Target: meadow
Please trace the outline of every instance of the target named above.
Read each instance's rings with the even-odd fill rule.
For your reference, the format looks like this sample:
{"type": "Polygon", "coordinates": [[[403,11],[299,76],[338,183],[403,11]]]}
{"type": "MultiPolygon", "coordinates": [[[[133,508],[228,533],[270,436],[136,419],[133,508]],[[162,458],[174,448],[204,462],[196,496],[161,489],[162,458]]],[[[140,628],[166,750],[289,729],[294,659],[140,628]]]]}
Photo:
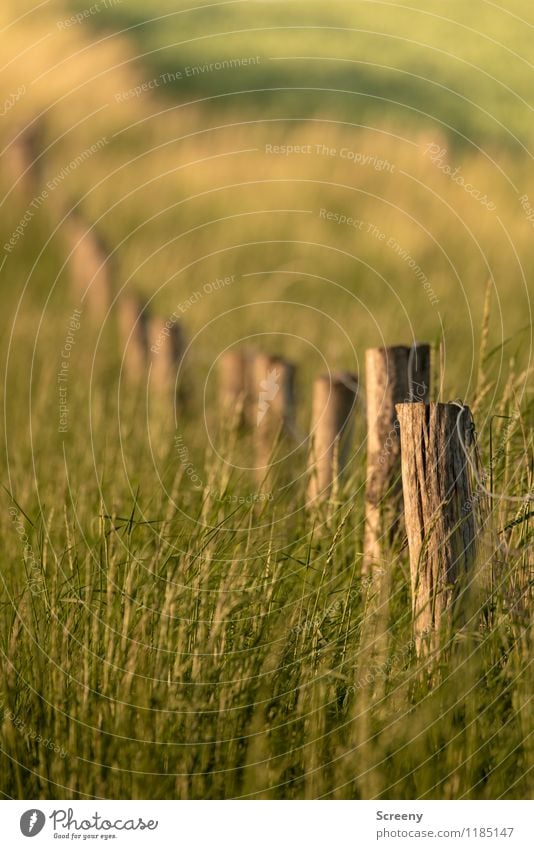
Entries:
{"type": "MultiPolygon", "coordinates": [[[[398,125],[414,129],[429,121],[443,129],[457,145],[504,143],[514,150],[527,149],[533,133],[526,116],[533,106],[529,83],[532,10],[524,0],[512,0],[500,6],[480,0],[467,5],[459,0],[449,0],[445,5],[437,0],[394,0],[387,2],[334,0],[330,2],[248,2],[244,0],[223,3],[156,0],[148,9],[140,0],[110,1],[105,14],[91,16],[92,23],[105,31],[111,26],[126,33],[135,43],[143,63],[158,73],[175,75],[167,79],[177,100],[200,99],[218,112],[227,110],[229,97],[241,109],[263,114],[308,115],[319,113],[372,124],[387,117],[398,125]],[[235,63],[214,71],[209,65],[225,61],[235,63]],[[256,59],[248,65],[234,64],[244,58],[256,59]]],[[[88,8],[84,0],[71,4],[76,11],[88,8]]]]}
{"type": "Polygon", "coordinates": [[[533,450],[532,343],[532,226],[527,208],[534,195],[530,152],[527,4],[446,4],[452,23],[430,17],[442,4],[328,4],[235,3],[187,13],[184,4],[157,2],[146,25],[144,4],[125,0],[69,25],[64,22],[84,5],[6,3],[1,10],[0,238],[4,305],[1,333],[3,444],[0,526],[0,789],[5,798],[527,798],[532,792],[531,602],[533,450]],[[433,400],[462,399],[474,412],[482,466],[492,472],[481,567],[492,570],[492,590],[470,620],[429,660],[416,657],[411,621],[408,552],[403,534],[386,546],[377,584],[362,572],[366,443],[364,349],[418,340],[433,345],[433,400]],[[224,349],[243,342],[297,362],[298,438],[268,487],[254,476],[251,434],[238,434],[217,403],[217,361],[224,349]],[[328,368],[358,372],[361,384],[350,462],[328,503],[314,512],[306,508],[306,458],[313,377],[328,368]],[[144,381],[133,387],[125,380],[116,304],[125,293],[137,293],[163,318],[179,313],[188,338],[182,377],[186,403],[176,410],[144,381]],[[107,247],[115,300],[101,323],[71,284],[67,212],[76,208],[107,247]],[[30,123],[37,130],[38,159],[29,173],[14,180],[14,137],[30,123]],[[194,66],[258,55],[261,62],[164,81],[162,76],[194,66]],[[65,396],[57,381],[69,345],[65,396]],[[296,55],[308,64],[264,58],[296,55]]]}

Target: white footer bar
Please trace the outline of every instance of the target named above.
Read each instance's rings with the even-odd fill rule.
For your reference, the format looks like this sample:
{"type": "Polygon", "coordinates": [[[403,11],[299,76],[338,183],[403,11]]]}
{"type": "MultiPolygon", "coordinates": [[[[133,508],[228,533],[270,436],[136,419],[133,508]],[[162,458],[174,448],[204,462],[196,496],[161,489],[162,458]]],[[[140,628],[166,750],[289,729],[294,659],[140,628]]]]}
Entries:
{"type": "Polygon", "coordinates": [[[1,844],[6,847],[23,846],[44,847],[70,844],[127,847],[133,846],[180,847],[187,849],[327,849],[331,847],[362,849],[375,846],[393,849],[452,849],[458,847],[517,847],[524,849],[534,845],[532,835],[533,803],[517,801],[397,801],[321,801],[274,802],[262,801],[126,801],[3,801],[1,844]]]}

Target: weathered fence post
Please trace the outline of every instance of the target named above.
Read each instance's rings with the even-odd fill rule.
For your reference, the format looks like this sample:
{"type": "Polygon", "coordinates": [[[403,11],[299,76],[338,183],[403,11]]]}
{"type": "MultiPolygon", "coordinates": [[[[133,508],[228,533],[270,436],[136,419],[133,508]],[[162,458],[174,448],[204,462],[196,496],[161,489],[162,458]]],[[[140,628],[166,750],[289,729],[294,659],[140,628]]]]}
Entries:
{"type": "Polygon", "coordinates": [[[290,435],[294,432],[295,404],[294,392],[295,366],[281,357],[262,354],[257,354],[253,360],[252,373],[252,387],[253,385],[251,412],[254,433],[256,476],[260,482],[266,478],[272,454],[279,436],[290,435]]]}
{"type": "Polygon", "coordinates": [[[148,338],[148,365],[150,369],[150,380],[151,386],[156,393],[163,395],[176,391],[176,400],[183,399],[182,387],[177,385],[177,376],[185,350],[185,337],[183,326],[175,320],[170,319],[166,320],[156,316],[150,316],[148,320],[147,334],[148,338]]]}
{"type": "Polygon", "coordinates": [[[110,263],[107,250],[93,228],[89,227],[77,213],[71,211],[65,224],[69,255],[69,264],[72,283],[78,300],[87,307],[95,322],[101,323],[105,320],[110,306],[112,293],[110,275],[110,263]]]}
{"type": "Polygon", "coordinates": [[[402,476],[406,530],[409,544],[414,630],[417,652],[425,645],[425,634],[431,636],[444,625],[459,626],[466,615],[466,587],[473,577],[476,548],[476,531],[471,482],[470,455],[472,444],[473,425],[469,408],[452,404],[397,404],[402,454],[402,476]]]}
{"type": "Polygon", "coordinates": [[[243,348],[225,350],[218,360],[218,395],[220,407],[226,417],[230,417],[237,427],[241,427],[250,419],[251,385],[251,355],[249,351],[243,348]]]}
{"type": "Polygon", "coordinates": [[[148,353],[148,314],[146,306],[140,298],[134,295],[126,294],[120,296],[117,301],[117,315],[119,334],[121,340],[123,365],[126,377],[130,382],[141,383],[146,380],[146,373],[148,353]]]}
{"type": "Polygon", "coordinates": [[[381,562],[384,550],[394,537],[402,511],[400,455],[400,446],[395,408],[398,403],[428,400],[430,380],[430,347],[426,344],[417,344],[411,348],[404,346],[367,349],[366,355],[367,439],[367,470],[363,573],[370,573],[372,565],[381,562]]]}
{"type": "Polygon", "coordinates": [[[43,147],[42,138],[42,126],[37,118],[29,124],[19,130],[4,154],[5,163],[10,181],[12,185],[18,184],[16,191],[22,191],[25,195],[30,196],[38,194],[42,173],[42,169],[40,161],[40,155],[43,147]]]}
{"type": "Polygon", "coordinates": [[[315,379],[313,392],[309,468],[310,478],[308,488],[308,500],[313,502],[327,498],[336,475],[341,472],[345,463],[351,420],[356,402],[358,385],[356,375],[345,372],[330,374],[323,374],[315,379]]]}
{"type": "Polygon", "coordinates": [[[183,383],[177,378],[186,347],[183,326],[175,320],[151,315],[147,304],[136,295],[126,294],[117,299],[118,326],[122,347],[122,359],[126,378],[132,383],[150,385],[151,397],[158,399],[176,393],[174,400],[180,402],[184,400],[183,383]]]}

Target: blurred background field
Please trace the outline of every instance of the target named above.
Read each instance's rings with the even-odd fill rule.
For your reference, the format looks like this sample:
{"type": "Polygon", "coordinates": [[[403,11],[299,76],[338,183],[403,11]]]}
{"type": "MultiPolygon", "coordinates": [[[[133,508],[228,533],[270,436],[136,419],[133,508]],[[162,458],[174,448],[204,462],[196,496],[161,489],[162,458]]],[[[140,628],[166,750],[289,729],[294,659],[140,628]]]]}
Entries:
{"type": "MultiPolygon", "coordinates": [[[[1,646],[6,670],[0,699],[6,715],[21,716],[26,733],[4,717],[4,794],[23,796],[276,796],[486,797],[527,795],[529,763],[527,594],[533,532],[523,503],[499,501],[495,506],[497,594],[483,628],[476,626],[442,660],[442,686],[435,691],[410,649],[407,553],[400,540],[392,553],[387,660],[358,654],[368,600],[361,577],[365,437],[363,355],[368,346],[428,340],[434,349],[434,400],[461,399],[474,407],[484,463],[489,461],[489,427],[503,449],[493,472],[496,490],[518,498],[532,490],[532,226],[526,204],[534,204],[532,157],[532,9],[527,2],[490,3],[310,2],[151,3],[8,3],[0,9],[1,83],[0,163],[3,318],[0,322],[4,419],[1,646]],[[308,431],[311,381],[320,370],[344,368],[363,374],[352,464],[329,519],[314,529],[298,489],[262,506],[238,501],[255,490],[252,476],[240,469],[240,450],[225,427],[216,402],[216,362],[222,351],[242,340],[298,361],[299,430],[308,431]],[[68,214],[74,207],[106,247],[115,294],[140,293],[163,318],[179,312],[190,343],[183,368],[190,402],[186,413],[150,403],[121,380],[121,349],[115,305],[97,326],[69,278],[68,214]],[[68,431],[59,433],[57,376],[74,308],[82,311],[70,362],[68,431]],[[63,758],[31,742],[29,730],[38,728],[68,748],[63,758]],[[25,174],[16,171],[21,141],[35,137],[35,161],[25,174]],[[179,433],[202,485],[193,488],[175,445],[179,433]],[[369,669],[378,669],[365,686],[353,687],[369,669]],[[14,504],[26,538],[7,512],[14,504]]],[[[304,444],[291,459],[298,475],[306,465],[304,444]]]]}
{"type": "MultiPolygon", "coordinates": [[[[230,99],[239,108],[258,113],[278,114],[285,108],[287,117],[328,114],[351,121],[374,124],[387,119],[415,129],[431,122],[449,132],[455,143],[509,144],[514,150],[532,141],[532,128],[524,116],[533,103],[529,83],[529,51],[533,20],[529,4],[519,0],[500,6],[479,0],[467,5],[458,0],[446,3],[399,0],[392,2],[283,2],[232,2],[217,4],[204,0],[194,3],[159,0],[151,5],[149,16],[144,3],[131,0],[110,6],[108,14],[94,17],[97,27],[117,27],[134,39],[145,64],[157,71],[182,73],[174,82],[174,96],[181,99],[208,98],[210,108],[225,110],[230,99]],[[227,68],[215,73],[201,69],[208,64],[242,57],[259,57],[260,61],[244,69],[227,68]]],[[[77,0],[73,9],[88,8],[82,0],[77,0]]]]}

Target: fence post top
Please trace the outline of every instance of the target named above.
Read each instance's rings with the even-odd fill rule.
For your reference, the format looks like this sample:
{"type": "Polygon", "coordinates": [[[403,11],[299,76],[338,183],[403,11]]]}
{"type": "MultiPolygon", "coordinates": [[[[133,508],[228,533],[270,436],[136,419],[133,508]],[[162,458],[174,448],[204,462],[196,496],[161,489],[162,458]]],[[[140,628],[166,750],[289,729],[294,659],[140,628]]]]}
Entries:
{"type": "Polygon", "coordinates": [[[404,401],[396,404],[395,406],[396,410],[407,409],[414,409],[424,407],[430,409],[439,411],[446,410],[454,410],[459,414],[464,413],[462,412],[470,413],[470,409],[468,405],[451,402],[446,403],[440,402],[408,401],[404,401]]]}
{"type": "Polygon", "coordinates": [[[383,355],[389,355],[393,356],[402,353],[410,354],[410,351],[419,350],[423,351],[426,350],[430,350],[430,344],[426,342],[415,342],[411,345],[401,344],[386,346],[367,347],[365,352],[366,356],[383,355]]]}

